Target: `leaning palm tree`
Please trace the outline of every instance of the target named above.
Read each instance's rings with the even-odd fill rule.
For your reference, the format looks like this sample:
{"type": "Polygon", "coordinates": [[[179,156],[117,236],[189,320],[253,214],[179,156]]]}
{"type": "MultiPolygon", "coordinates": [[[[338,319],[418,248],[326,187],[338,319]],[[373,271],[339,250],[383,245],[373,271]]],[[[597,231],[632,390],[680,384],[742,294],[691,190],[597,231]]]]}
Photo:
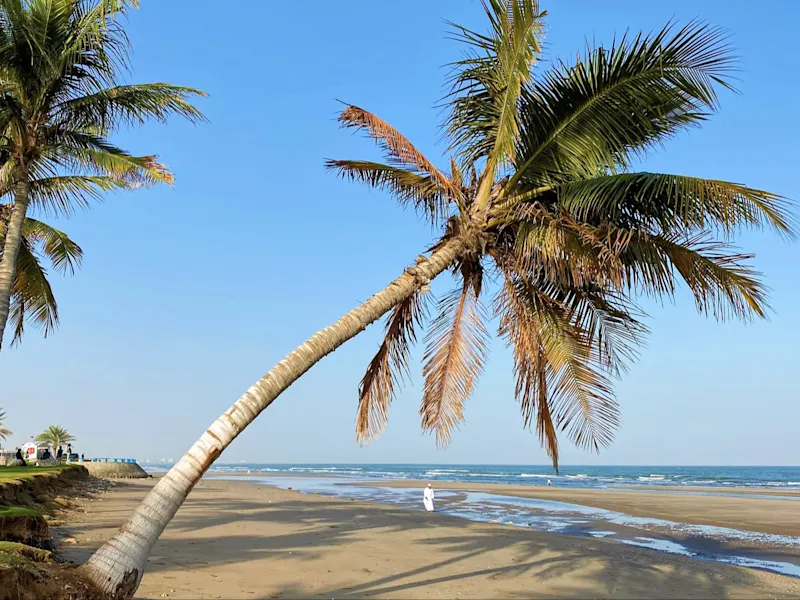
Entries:
{"type": "Polygon", "coordinates": [[[0,440],[4,440],[3,441],[13,434],[13,431],[3,426],[5,422],[6,416],[4,410],[0,407],[0,440]]]}
{"type": "Polygon", "coordinates": [[[53,449],[53,453],[55,456],[58,446],[62,447],[75,440],[75,437],[70,434],[65,428],[57,425],[52,425],[34,438],[38,442],[47,444],[53,449]]]}
{"type": "MultiPolygon", "coordinates": [[[[57,272],[72,274],[82,260],[82,249],[63,232],[35,219],[26,217],[23,228],[10,306],[9,321],[14,330],[12,345],[21,341],[26,321],[31,321],[41,329],[45,337],[51,333],[58,324],[59,318],[57,303],[47,276],[47,271],[42,264],[42,259],[46,257],[57,272]]],[[[4,238],[11,209],[8,205],[0,205],[0,244],[4,238]]]]}
{"type": "Polygon", "coordinates": [[[779,196],[732,183],[667,174],[631,172],[632,163],[672,135],[703,122],[717,105],[716,87],[725,87],[732,58],[720,31],[699,23],[619,40],[608,47],[590,47],[575,63],[559,64],[536,78],[531,72],[541,48],[543,16],[534,0],[485,0],[489,33],[457,29],[469,54],[455,66],[445,131],[453,155],[446,170],[440,169],[386,122],[356,106],[347,106],[339,118],[343,126],[366,132],[384,149],[386,162],[330,160],[328,166],[345,177],[387,190],[433,223],[440,232],[427,252],[384,289],[291,352],[218,418],[172,469],[154,487],[119,532],[89,560],[83,571],[105,590],[121,598],[133,595],[152,547],[195,484],[231,441],[288,387],[318,361],[388,312],[386,336],[360,385],[356,432],[359,439],[370,439],[386,425],[387,410],[408,363],[409,349],[426,317],[428,282],[449,269],[458,281],[454,291],[440,300],[428,333],[421,412],[422,426],[444,444],[463,418],[463,410],[486,360],[488,304],[500,320],[499,334],[513,347],[517,395],[525,424],[532,425],[557,466],[559,432],[582,447],[597,449],[609,443],[619,420],[610,380],[634,357],[644,332],[634,301],[640,294],[671,298],[681,280],[692,290],[699,310],[719,318],[763,316],[766,309],[764,290],[744,256],[726,242],[740,226],[770,227],[791,235],[787,203],[779,196]],[[494,287],[492,303],[483,301],[494,287]]]}
{"type": "Polygon", "coordinates": [[[164,121],[174,112],[197,122],[203,115],[187,100],[202,93],[196,90],[162,83],[119,86],[120,70],[126,68],[130,45],[118,20],[136,0],[0,0],[0,159],[0,187],[9,191],[13,201],[0,260],[0,348],[9,313],[26,215],[30,207],[68,214],[75,206],[85,205],[90,196],[113,189],[130,189],[162,182],[172,183],[172,174],[152,156],[135,157],[113,144],[108,137],[123,124],[141,124],[150,119],[164,121]]]}

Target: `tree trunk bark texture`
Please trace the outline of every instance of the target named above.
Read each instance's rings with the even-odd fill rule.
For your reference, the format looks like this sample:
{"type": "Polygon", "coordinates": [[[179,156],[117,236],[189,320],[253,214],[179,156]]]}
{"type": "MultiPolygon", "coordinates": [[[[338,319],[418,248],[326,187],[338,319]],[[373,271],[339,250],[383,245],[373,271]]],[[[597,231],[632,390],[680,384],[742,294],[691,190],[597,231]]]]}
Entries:
{"type": "Polygon", "coordinates": [[[14,186],[14,204],[7,225],[3,245],[2,255],[0,259],[0,349],[2,349],[3,337],[9,316],[11,299],[16,275],[16,264],[23,233],[23,228],[29,203],[29,186],[27,169],[21,168],[18,179],[14,186]]]}

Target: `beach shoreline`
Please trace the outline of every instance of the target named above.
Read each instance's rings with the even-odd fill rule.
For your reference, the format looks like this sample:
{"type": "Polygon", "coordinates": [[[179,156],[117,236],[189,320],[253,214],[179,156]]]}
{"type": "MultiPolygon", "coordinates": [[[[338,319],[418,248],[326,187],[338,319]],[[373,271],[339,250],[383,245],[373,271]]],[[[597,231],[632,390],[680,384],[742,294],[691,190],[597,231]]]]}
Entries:
{"type": "MultiPolygon", "coordinates": [[[[430,598],[449,597],[635,597],[652,598],[763,597],[800,598],[800,580],[763,571],[698,560],[596,539],[575,537],[498,524],[480,523],[442,514],[284,490],[240,480],[204,479],[193,491],[155,547],[137,598],[345,597],[430,598]]],[[[75,512],[58,533],[76,538],[77,543],[59,547],[63,557],[74,562],[84,562],[99,545],[116,531],[154,482],[141,480],[122,483],[93,501],[85,501],[85,513],[75,512]]]]}

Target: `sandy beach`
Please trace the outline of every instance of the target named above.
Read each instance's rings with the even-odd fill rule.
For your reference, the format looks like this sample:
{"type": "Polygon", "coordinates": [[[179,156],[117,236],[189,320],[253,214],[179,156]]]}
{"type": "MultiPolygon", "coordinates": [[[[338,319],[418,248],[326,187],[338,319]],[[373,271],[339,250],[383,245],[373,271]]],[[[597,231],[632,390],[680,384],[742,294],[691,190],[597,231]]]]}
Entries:
{"type": "MultiPolygon", "coordinates": [[[[602,540],[547,533],[517,527],[479,523],[439,514],[298,493],[236,481],[205,479],[198,485],[156,545],[138,593],[139,598],[279,598],[302,597],[470,598],[585,597],[645,598],[800,598],[800,580],[771,573],[672,555],[602,540]]],[[[118,528],[154,482],[146,480],[122,483],[93,501],[84,501],[85,512],[76,511],[56,535],[74,537],[78,543],[60,545],[63,557],[81,563],[118,528]]],[[[728,499],[744,504],[762,499],[687,496],[687,504],[701,498],[706,519],[730,520],[728,499]]],[[[675,494],[629,493],[626,505],[646,512],[657,505],[647,503],[649,498],[661,498],[661,510],[675,494]]],[[[770,527],[774,524],[757,503],[749,520],[770,527]]],[[[610,504],[623,500],[604,491],[587,491],[610,504]]],[[[553,494],[576,493],[563,490],[543,490],[553,494]]]]}

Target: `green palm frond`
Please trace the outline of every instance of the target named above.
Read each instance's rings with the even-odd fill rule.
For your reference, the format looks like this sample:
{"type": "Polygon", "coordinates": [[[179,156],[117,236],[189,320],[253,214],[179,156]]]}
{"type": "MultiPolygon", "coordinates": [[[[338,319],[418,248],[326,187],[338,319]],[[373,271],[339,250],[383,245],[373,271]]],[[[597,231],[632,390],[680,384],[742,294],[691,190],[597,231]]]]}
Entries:
{"type": "Polygon", "coordinates": [[[197,97],[206,97],[205,93],[196,89],[162,83],[118,86],[103,90],[66,101],[54,108],[60,119],[76,128],[95,127],[103,131],[111,131],[121,123],[129,123],[133,125],[142,125],[152,119],[165,123],[169,117],[176,114],[184,117],[193,122],[206,121],[205,116],[188,100],[197,97]]]}
{"type": "Polygon", "coordinates": [[[639,172],[611,175],[567,183],[555,188],[556,201],[580,221],[592,223],[611,222],[623,227],[667,232],[718,229],[728,235],[744,226],[769,226],[790,237],[793,228],[791,203],[779,195],[730,182],[667,174],[639,172]]]}
{"type": "Polygon", "coordinates": [[[590,48],[585,57],[573,66],[560,65],[526,88],[520,103],[520,138],[514,166],[515,172],[506,189],[511,191],[520,182],[535,186],[591,177],[599,171],[629,165],[631,154],[639,154],[681,130],[704,121],[717,104],[715,85],[730,87],[728,79],[733,63],[725,34],[718,29],[693,21],[671,36],[674,27],[671,23],[655,35],[624,37],[609,49],[590,48]]]}
{"type": "Polygon", "coordinates": [[[10,323],[14,330],[12,345],[16,345],[20,342],[24,332],[26,322],[32,320],[46,337],[54,330],[58,323],[59,317],[57,304],[45,270],[35,252],[26,239],[22,241],[17,261],[17,268],[12,295],[9,318],[10,323]]]}
{"type": "Polygon", "coordinates": [[[35,219],[27,218],[24,226],[23,233],[25,239],[34,244],[40,244],[44,255],[50,260],[54,268],[64,274],[74,274],[75,269],[80,266],[83,255],[82,249],[63,232],[35,219]]]}
{"type": "Polygon", "coordinates": [[[71,138],[85,143],[85,145],[61,145],[50,156],[53,162],[75,170],[85,170],[117,181],[121,187],[133,189],[152,186],[158,183],[172,184],[175,178],[170,171],[153,156],[134,156],[119,148],[98,138],[92,139],[93,136],[78,134],[72,131],[71,138]]]}
{"type": "Polygon", "coordinates": [[[102,193],[129,187],[126,181],[119,178],[100,175],[59,175],[50,177],[42,177],[31,182],[30,191],[31,205],[43,213],[53,215],[70,216],[78,208],[89,208],[91,201],[100,201],[104,198],[102,193]]]}
{"type": "Polygon", "coordinates": [[[394,399],[397,381],[409,374],[408,361],[410,350],[416,340],[415,327],[423,324],[427,312],[423,294],[416,293],[394,307],[387,319],[384,339],[377,353],[370,363],[359,387],[359,404],[356,428],[356,438],[360,441],[368,441],[378,436],[386,427],[389,406],[394,399]]]}
{"type": "Polygon", "coordinates": [[[746,262],[754,258],[752,254],[740,253],[731,244],[715,240],[706,233],[691,235],[652,235],[641,233],[633,236],[620,258],[625,272],[627,288],[633,291],[639,291],[659,297],[673,297],[681,278],[693,293],[698,311],[721,320],[735,318],[747,321],[754,316],[765,318],[768,310],[767,293],[758,273],[746,262]]]}
{"type": "Polygon", "coordinates": [[[482,371],[487,355],[488,336],[484,323],[486,315],[476,291],[480,289],[482,274],[479,270],[462,271],[463,285],[446,296],[439,303],[439,314],[431,323],[426,339],[427,350],[424,359],[424,391],[420,410],[423,431],[435,432],[437,445],[443,447],[447,445],[453,431],[463,420],[464,403],[472,393],[475,384],[482,371]]]}
{"type": "MultiPolygon", "coordinates": [[[[82,249],[63,232],[37,220],[26,218],[23,228],[23,238],[16,265],[16,273],[13,286],[10,305],[9,320],[14,331],[12,346],[19,343],[25,330],[26,323],[32,321],[46,337],[57,327],[59,319],[58,306],[41,259],[47,258],[54,269],[64,274],[73,274],[75,269],[80,266],[83,254],[82,249]]],[[[0,205],[0,243],[5,238],[5,226],[11,211],[10,205],[0,205]]]]}
{"type": "Polygon", "coordinates": [[[492,181],[496,167],[513,160],[519,131],[518,102],[522,89],[529,83],[533,64],[541,50],[540,43],[543,32],[543,16],[536,0],[484,0],[483,5],[492,30],[486,35],[452,24],[456,32],[456,38],[467,46],[469,56],[453,65],[452,90],[449,96],[450,111],[447,126],[453,148],[458,148],[465,162],[473,163],[484,157],[491,166],[487,176],[492,181]]]}

